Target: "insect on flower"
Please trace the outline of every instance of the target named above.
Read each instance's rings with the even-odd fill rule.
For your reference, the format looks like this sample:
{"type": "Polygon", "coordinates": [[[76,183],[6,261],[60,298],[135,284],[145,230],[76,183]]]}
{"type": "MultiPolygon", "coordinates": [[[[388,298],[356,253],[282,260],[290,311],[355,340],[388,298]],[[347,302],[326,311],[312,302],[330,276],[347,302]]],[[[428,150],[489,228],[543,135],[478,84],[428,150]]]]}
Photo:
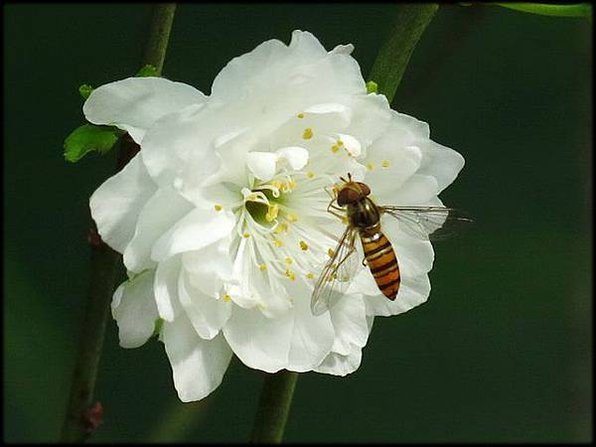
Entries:
{"type": "MultiPolygon", "coordinates": [[[[360,237],[364,254],[363,265],[367,265],[380,291],[390,300],[396,300],[401,281],[398,258],[392,245],[383,232],[380,219],[384,215],[393,216],[410,231],[426,239],[432,234],[434,239],[441,234],[436,231],[443,228],[446,222],[471,222],[471,219],[462,216],[453,208],[430,206],[404,206],[378,205],[369,197],[371,190],[365,183],[353,181],[350,172],[347,180],[340,176],[343,184],[334,186],[331,201],[326,210],[347,224],[344,233],[339,239],[336,249],[329,252],[330,258],[324,267],[315,285],[311,300],[311,307],[313,314],[320,315],[333,306],[349,284],[358,268],[355,243],[356,235],[360,237]]],[[[442,235],[448,234],[443,230],[442,235]]]]}

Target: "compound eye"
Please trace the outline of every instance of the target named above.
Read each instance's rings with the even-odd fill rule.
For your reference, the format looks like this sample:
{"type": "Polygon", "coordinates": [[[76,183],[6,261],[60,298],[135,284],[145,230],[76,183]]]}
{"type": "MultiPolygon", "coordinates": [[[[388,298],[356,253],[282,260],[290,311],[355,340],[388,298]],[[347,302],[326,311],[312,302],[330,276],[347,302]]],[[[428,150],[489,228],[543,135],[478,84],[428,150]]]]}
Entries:
{"type": "Polygon", "coordinates": [[[351,188],[347,187],[342,189],[339,193],[337,198],[337,202],[339,206],[344,206],[348,204],[348,203],[352,203],[356,201],[361,197],[360,193],[351,188]]]}
{"type": "Polygon", "coordinates": [[[371,191],[369,187],[365,183],[359,182],[357,182],[357,185],[360,187],[362,195],[364,196],[368,196],[369,195],[371,191]]]}

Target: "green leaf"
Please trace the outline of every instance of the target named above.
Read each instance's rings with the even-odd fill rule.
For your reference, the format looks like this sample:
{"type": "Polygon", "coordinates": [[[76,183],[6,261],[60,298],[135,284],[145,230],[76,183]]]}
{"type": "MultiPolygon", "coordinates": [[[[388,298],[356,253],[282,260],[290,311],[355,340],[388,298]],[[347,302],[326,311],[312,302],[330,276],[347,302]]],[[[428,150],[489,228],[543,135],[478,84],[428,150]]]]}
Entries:
{"type": "Polygon", "coordinates": [[[81,96],[86,100],[92,92],[94,90],[91,86],[87,84],[83,84],[78,89],[81,96]]]}
{"type": "Polygon", "coordinates": [[[156,67],[150,64],[144,66],[139,70],[135,76],[138,77],[156,77],[158,76],[156,67]]]}
{"type": "Polygon", "coordinates": [[[378,85],[373,81],[369,81],[366,83],[367,93],[377,93],[378,89],[378,85]]]}
{"type": "Polygon", "coordinates": [[[522,12],[542,15],[564,17],[586,17],[590,19],[592,14],[591,5],[588,3],[564,4],[552,4],[530,3],[494,3],[497,5],[506,8],[522,12]]]}
{"type": "Polygon", "coordinates": [[[103,154],[109,151],[114,145],[118,139],[124,132],[112,126],[99,126],[88,124],[84,124],[73,131],[66,139],[64,145],[64,156],[67,161],[72,162],[77,162],[89,152],[96,151],[103,154]]]}

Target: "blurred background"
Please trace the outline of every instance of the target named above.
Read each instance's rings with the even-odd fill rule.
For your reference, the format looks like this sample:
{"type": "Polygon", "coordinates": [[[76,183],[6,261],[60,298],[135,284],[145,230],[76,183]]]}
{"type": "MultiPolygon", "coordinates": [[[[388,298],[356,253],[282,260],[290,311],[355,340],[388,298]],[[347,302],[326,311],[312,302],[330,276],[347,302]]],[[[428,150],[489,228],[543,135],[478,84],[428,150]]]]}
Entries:
{"type": "MultiPolygon", "coordinates": [[[[475,218],[475,226],[463,235],[437,244],[430,299],[424,305],[396,318],[377,318],[359,370],[344,379],[310,372],[299,377],[285,442],[585,442],[592,439],[592,170],[592,25],[584,18],[557,18],[526,14],[487,5],[442,5],[416,49],[392,107],[430,123],[432,138],[463,153],[467,164],[457,181],[441,196],[446,205],[464,209],[475,218]]],[[[89,272],[89,251],[86,241],[90,220],[87,197],[113,172],[116,157],[91,155],[74,165],[63,161],[63,139],[83,121],[78,85],[86,83],[96,86],[132,75],[138,70],[152,10],[151,5],[3,4],[4,20],[4,440],[11,442],[54,442],[58,437],[65,410],[79,334],[89,272]]],[[[234,360],[220,387],[203,402],[183,405],[177,399],[163,345],[154,339],[134,351],[118,347],[116,323],[110,318],[95,396],[105,407],[104,423],[90,442],[245,442],[250,434],[263,376],[234,360]]],[[[293,29],[311,30],[329,50],[338,44],[353,43],[365,78],[393,20],[395,4],[305,4],[183,4],[178,6],[164,71],[166,77],[191,84],[208,94],[213,77],[232,58],[273,37],[288,43],[293,29]]]]}

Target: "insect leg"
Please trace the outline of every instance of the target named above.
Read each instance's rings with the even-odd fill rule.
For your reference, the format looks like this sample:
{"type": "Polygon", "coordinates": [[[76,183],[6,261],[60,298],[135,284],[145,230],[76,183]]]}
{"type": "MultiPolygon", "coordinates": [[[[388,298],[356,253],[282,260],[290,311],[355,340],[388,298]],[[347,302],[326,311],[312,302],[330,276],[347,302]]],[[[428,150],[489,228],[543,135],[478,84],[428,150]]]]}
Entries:
{"type": "Polygon", "coordinates": [[[332,200],[335,200],[337,196],[337,192],[335,188],[335,187],[330,188],[327,186],[324,187],[325,192],[329,195],[332,200]]]}
{"type": "Polygon", "coordinates": [[[343,220],[345,216],[345,210],[342,208],[335,205],[334,204],[335,199],[333,199],[329,204],[326,211],[337,217],[341,220],[343,220]]]}

